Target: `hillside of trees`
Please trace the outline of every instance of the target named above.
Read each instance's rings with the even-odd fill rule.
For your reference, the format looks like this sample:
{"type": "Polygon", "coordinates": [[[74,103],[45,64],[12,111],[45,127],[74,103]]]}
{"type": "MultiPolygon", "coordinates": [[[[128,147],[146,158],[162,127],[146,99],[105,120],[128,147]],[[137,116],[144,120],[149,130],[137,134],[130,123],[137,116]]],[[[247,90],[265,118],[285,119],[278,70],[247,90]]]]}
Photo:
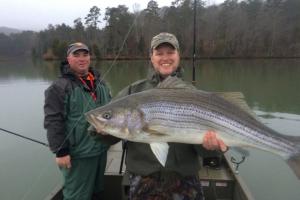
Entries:
{"type": "MultiPolygon", "coordinates": [[[[149,46],[151,38],[156,34],[164,31],[174,33],[178,38],[180,43],[182,56],[191,57],[193,49],[193,26],[194,0],[174,0],[170,7],[159,7],[156,1],[150,0],[146,9],[139,11],[137,6],[132,13],[125,5],[105,9],[105,13],[102,17],[100,10],[97,6],[92,7],[84,19],[78,18],[74,20],[74,25],[70,26],[65,24],[51,25],[46,29],[37,33],[28,31],[9,35],[0,34],[0,55],[30,55],[47,59],[57,59],[65,57],[65,52],[68,44],[73,42],[80,41],[87,43],[91,48],[94,57],[98,59],[114,59],[117,55],[121,58],[147,58],[149,53],[149,46]],[[99,29],[101,23],[106,25],[99,29]]],[[[300,0],[227,0],[220,5],[206,6],[204,0],[197,0],[196,35],[196,57],[272,57],[300,57],[300,0]]]]}
{"type": "Polygon", "coordinates": [[[13,28],[2,26],[0,26],[0,33],[5,33],[3,34],[9,35],[13,33],[18,33],[23,32],[21,30],[13,28]]]}

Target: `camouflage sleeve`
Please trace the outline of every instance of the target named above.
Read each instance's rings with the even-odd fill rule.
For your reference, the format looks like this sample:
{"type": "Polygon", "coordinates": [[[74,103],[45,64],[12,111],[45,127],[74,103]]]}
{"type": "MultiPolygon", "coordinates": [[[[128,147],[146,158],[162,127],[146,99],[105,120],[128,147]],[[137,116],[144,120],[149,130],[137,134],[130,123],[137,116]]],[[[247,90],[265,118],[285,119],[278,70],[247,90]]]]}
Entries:
{"type": "Polygon", "coordinates": [[[139,80],[129,85],[124,88],[119,92],[118,93],[114,98],[115,99],[117,99],[131,94],[143,91],[149,89],[153,88],[153,86],[151,86],[147,83],[147,79],[141,79],[143,80],[139,80]]]}
{"type": "Polygon", "coordinates": [[[119,91],[115,97],[113,98],[116,99],[129,95],[131,92],[130,91],[131,85],[128,85],[128,86],[124,88],[120,91],[119,91]]]}

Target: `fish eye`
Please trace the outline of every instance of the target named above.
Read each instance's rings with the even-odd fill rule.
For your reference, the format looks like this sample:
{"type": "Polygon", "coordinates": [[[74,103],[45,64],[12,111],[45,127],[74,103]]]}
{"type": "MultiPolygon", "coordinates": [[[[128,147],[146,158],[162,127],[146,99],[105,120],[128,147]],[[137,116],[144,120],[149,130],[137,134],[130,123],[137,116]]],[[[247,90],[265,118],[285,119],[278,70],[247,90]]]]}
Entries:
{"type": "Polygon", "coordinates": [[[107,119],[111,119],[112,115],[113,114],[109,111],[108,111],[102,114],[102,116],[103,118],[109,120],[107,119]]]}

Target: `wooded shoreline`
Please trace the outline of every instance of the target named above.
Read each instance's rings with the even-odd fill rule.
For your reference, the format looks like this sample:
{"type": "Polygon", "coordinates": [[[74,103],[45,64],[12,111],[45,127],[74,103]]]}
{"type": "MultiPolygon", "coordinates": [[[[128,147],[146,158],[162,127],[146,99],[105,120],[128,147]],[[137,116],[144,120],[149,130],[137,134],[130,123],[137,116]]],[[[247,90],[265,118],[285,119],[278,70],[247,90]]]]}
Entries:
{"type": "Polygon", "coordinates": [[[195,52],[197,57],[204,58],[224,59],[229,58],[300,58],[300,0],[226,0],[223,4],[206,6],[206,0],[196,0],[197,4],[195,11],[193,0],[174,0],[170,6],[159,7],[156,1],[150,0],[146,9],[131,12],[125,5],[106,8],[104,17],[97,6],[93,6],[85,18],[74,19],[74,25],[70,26],[64,23],[55,25],[49,24],[48,28],[39,32],[27,31],[20,33],[12,34],[8,36],[0,33],[0,55],[25,55],[48,60],[65,58],[68,44],[79,41],[86,43],[90,48],[93,56],[100,60],[108,60],[120,55],[120,59],[144,59],[148,57],[151,38],[160,32],[170,32],[177,36],[180,44],[180,52],[182,57],[190,57],[193,53],[193,45],[196,45],[195,52]],[[196,22],[196,42],[193,41],[193,12],[197,11],[196,22]],[[103,22],[104,27],[99,28],[103,22]]]}
{"type": "MultiPolygon", "coordinates": [[[[252,60],[259,59],[300,59],[300,56],[296,57],[297,56],[293,57],[218,57],[212,56],[210,57],[197,57],[194,59],[199,60],[213,60],[238,59],[254,59],[252,60]]],[[[120,57],[118,58],[106,57],[98,59],[94,57],[92,57],[91,60],[98,60],[96,61],[103,60],[109,61],[112,60],[148,60],[151,58],[149,57],[120,57]]],[[[56,58],[48,58],[43,60],[48,61],[53,61],[60,60],[62,59],[56,58]]],[[[180,60],[191,60],[194,58],[192,57],[188,57],[184,56],[180,58],[182,59],[180,60]]],[[[0,60],[1,62],[1,57],[0,60]]]]}

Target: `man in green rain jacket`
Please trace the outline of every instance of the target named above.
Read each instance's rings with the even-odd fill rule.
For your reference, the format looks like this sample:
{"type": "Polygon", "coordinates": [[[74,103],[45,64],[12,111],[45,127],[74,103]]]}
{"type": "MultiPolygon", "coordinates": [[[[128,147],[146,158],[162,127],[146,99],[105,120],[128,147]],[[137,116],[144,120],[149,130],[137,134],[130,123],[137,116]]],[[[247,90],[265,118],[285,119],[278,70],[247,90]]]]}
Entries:
{"type": "Polygon", "coordinates": [[[108,146],[94,140],[87,132],[89,125],[83,114],[90,110],[103,105],[109,102],[111,98],[109,90],[105,84],[100,78],[100,74],[90,67],[90,52],[88,47],[84,44],[79,42],[69,45],[67,53],[67,62],[62,64],[61,69],[61,75],[45,92],[45,100],[44,111],[45,113],[44,126],[47,131],[47,136],[51,150],[56,156],[56,161],[63,175],[64,179],[63,194],[65,200],[90,200],[94,198],[100,199],[103,188],[104,171],[106,166],[107,150],[108,146]]]}

